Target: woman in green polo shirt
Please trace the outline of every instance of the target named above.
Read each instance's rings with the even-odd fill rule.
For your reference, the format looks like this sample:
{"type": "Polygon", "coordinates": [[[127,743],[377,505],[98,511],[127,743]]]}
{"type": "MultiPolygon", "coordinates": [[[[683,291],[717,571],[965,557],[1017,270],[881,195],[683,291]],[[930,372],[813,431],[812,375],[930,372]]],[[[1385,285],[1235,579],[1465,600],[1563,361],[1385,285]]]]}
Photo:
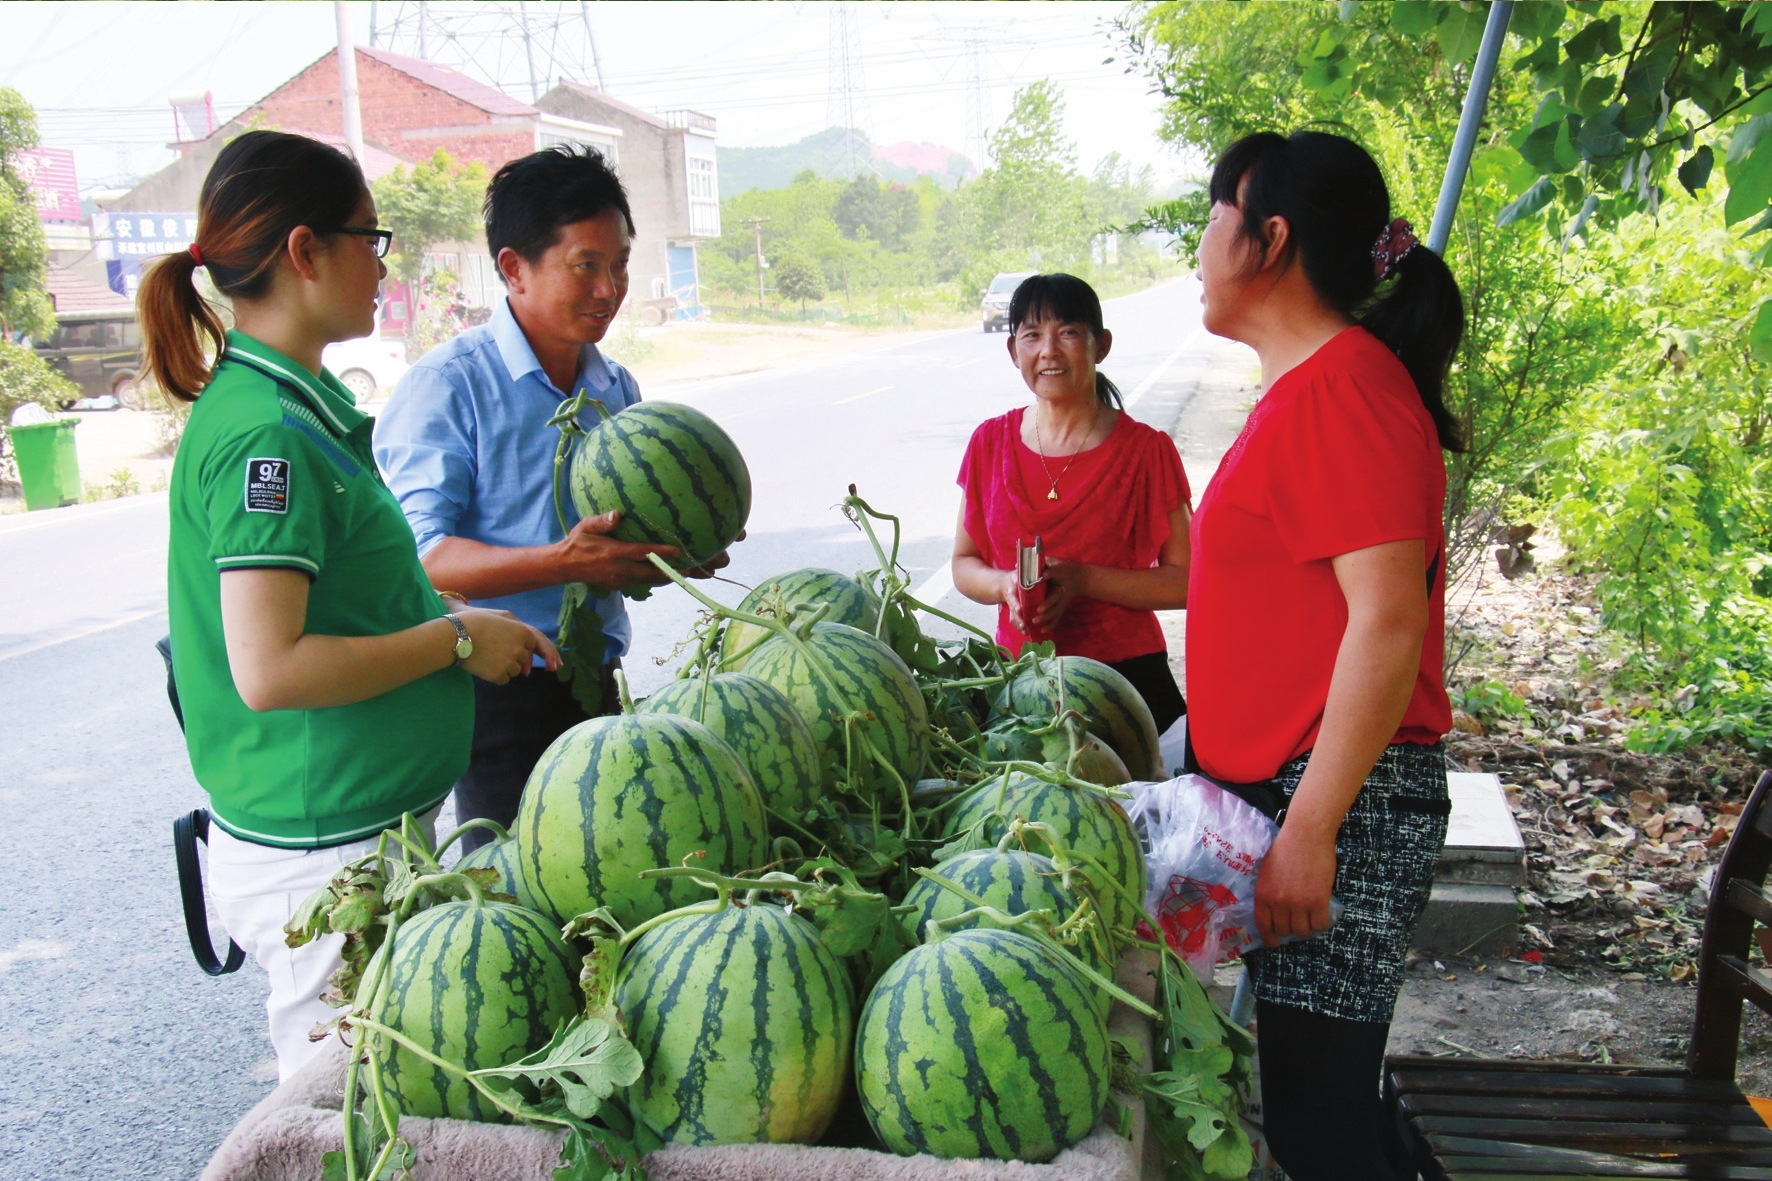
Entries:
{"type": "Polygon", "coordinates": [[[320,360],[326,344],[369,334],[390,233],[377,229],[374,204],[357,164],[331,146],[295,135],[254,130],[225,146],[203,184],[195,245],[159,261],[144,277],[138,300],[148,367],[165,391],[194,404],[172,473],[168,596],[175,669],[194,774],[211,798],[210,880],[219,915],[233,940],[254,954],[271,978],[268,1016],[283,1078],[313,1055],[307,1032],[335,1012],[317,998],[339,959],[339,936],[290,950],[281,929],[300,901],[409,812],[431,818],[468,762],[472,725],[470,674],[499,684],[529,672],[537,654],[553,669],[559,657],[545,636],[506,614],[446,602],[429,585],[399,505],[383,485],[370,451],[371,421],[320,360]],[[200,265],[230,302],[235,329],[229,332],[193,283],[200,265]]]}

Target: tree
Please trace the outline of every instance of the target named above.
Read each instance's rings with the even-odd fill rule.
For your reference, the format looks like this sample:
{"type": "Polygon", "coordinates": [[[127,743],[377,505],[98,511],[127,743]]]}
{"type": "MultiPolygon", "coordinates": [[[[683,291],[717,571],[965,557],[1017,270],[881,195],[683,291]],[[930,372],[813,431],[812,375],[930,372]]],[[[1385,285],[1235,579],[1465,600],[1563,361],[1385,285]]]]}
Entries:
{"type": "Polygon", "coordinates": [[[1075,147],[1063,134],[1063,96],[1049,79],[1042,79],[1016,91],[1009,117],[990,136],[991,165],[975,180],[959,189],[960,227],[970,257],[961,277],[968,303],[996,270],[1086,268],[1091,240],[1104,226],[1089,207],[1088,182],[1077,170],[1075,147]]]}
{"type": "Polygon", "coordinates": [[[808,301],[821,300],[827,293],[824,275],[817,265],[799,256],[790,254],[778,258],[773,265],[777,289],[783,298],[799,301],[803,312],[808,301]]]}
{"type": "Polygon", "coordinates": [[[0,87],[0,340],[48,336],[55,328],[53,309],[47,294],[47,248],[34,197],[12,162],[17,152],[38,146],[35,112],[16,90],[0,87]]]}
{"type": "Polygon", "coordinates": [[[395,234],[388,260],[391,272],[408,283],[421,277],[429,251],[442,242],[476,240],[482,232],[481,207],[488,179],[487,169],[477,161],[463,166],[440,148],[429,160],[408,169],[400,164],[372,186],[379,217],[395,234]]]}
{"type": "MultiPolygon", "coordinates": [[[[440,149],[428,160],[409,169],[401,165],[372,185],[380,221],[394,232],[393,247],[388,257],[389,271],[412,287],[416,306],[421,288],[428,287],[427,257],[437,245],[448,242],[477,240],[482,233],[481,206],[488,179],[487,169],[478,162],[462,165],[440,149]]],[[[424,335],[415,306],[408,319],[408,342],[416,345],[424,335]]],[[[424,290],[436,302],[452,292],[424,290]]]]}
{"type": "Polygon", "coordinates": [[[34,403],[52,412],[60,405],[79,396],[80,389],[50,367],[32,348],[0,340],[0,478],[16,477],[9,433],[5,428],[14,410],[25,403],[34,403]]]}
{"type": "MultiPolygon", "coordinates": [[[[1431,38],[1397,25],[1397,5],[1317,3],[1264,5],[1170,3],[1151,6],[1126,24],[1127,47],[1167,98],[1162,135],[1210,161],[1235,139],[1259,130],[1289,131],[1310,125],[1346,134],[1368,148],[1380,163],[1392,193],[1394,214],[1410,216],[1424,236],[1455,129],[1484,14],[1452,4],[1420,6],[1463,13],[1444,17],[1431,38]]],[[[1488,518],[1513,496],[1532,493],[1539,470],[1535,463],[1545,443],[1566,426],[1568,413],[1643,335],[1616,294],[1616,259],[1546,248],[1541,231],[1523,225],[1497,226],[1497,216],[1516,196],[1508,161],[1487,147],[1477,158],[1446,254],[1466,296],[1468,329],[1446,387],[1446,399],[1471,445],[1466,453],[1448,455],[1449,570],[1454,576],[1485,551],[1488,518]]],[[[1503,66],[1489,101],[1497,124],[1528,115],[1536,99],[1529,76],[1503,66]]],[[[1207,212],[1203,189],[1153,211],[1150,221],[1195,236],[1207,212]]]]}

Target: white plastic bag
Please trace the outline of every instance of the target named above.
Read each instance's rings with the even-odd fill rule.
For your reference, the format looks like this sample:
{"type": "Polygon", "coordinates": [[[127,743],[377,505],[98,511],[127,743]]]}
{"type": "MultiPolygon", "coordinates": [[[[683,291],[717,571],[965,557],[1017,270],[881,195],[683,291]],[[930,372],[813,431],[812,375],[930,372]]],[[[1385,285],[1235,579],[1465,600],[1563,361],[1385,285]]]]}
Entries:
{"type": "Polygon", "coordinates": [[[1124,785],[1135,796],[1126,807],[1145,848],[1147,875],[1146,910],[1161,923],[1163,937],[1201,979],[1210,981],[1215,964],[1234,957],[1258,943],[1254,910],[1256,874],[1277,833],[1277,826],[1255,808],[1206,779],[1195,775],[1183,775],[1163,782],[1124,785]]]}
{"type": "MultiPolygon", "coordinates": [[[[1260,943],[1255,920],[1255,889],[1259,870],[1279,828],[1256,808],[1202,776],[1188,774],[1158,783],[1134,782],[1122,787],[1134,797],[1125,804],[1145,851],[1147,874],[1146,910],[1160,922],[1164,939],[1202,980],[1210,980],[1215,965],[1238,956],[1260,943]]],[[[1344,908],[1339,899],[1331,898],[1331,922],[1338,920],[1344,908]]],[[[1284,944],[1311,935],[1282,938],[1284,944]]]]}

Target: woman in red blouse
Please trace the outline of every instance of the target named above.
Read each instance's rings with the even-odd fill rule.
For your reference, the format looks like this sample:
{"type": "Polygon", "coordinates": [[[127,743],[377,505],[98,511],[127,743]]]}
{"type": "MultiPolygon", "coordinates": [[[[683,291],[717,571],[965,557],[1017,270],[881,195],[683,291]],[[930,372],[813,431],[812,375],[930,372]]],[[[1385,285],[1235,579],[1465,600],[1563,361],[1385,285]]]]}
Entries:
{"type": "Polygon", "coordinates": [[[1257,1001],[1265,1129],[1276,1158],[1295,1181],[1416,1177],[1383,1113],[1379,1076],[1410,932],[1425,906],[1450,813],[1441,738],[1452,721],[1443,679],[1445,449],[1460,448],[1457,426],[1442,402],[1442,383],[1465,323],[1459,289],[1448,269],[1393,212],[1380,169],[1362,148],[1341,136],[1253,134],[1228,148],[1210,180],[1211,216],[1198,250],[1206,328],[1252,346],[1261,358],[1263,394],[1210,482],[1193,520],[1187,648],[1191,743],[1201,771],[1237,784],[1264,781],[1286,802],[1283,823],[1256,882],[1257,921],[1267,946],[1246,956],[1257,1001]],[[1331,927],[1331,894],[1346,907],[1331,927]],[[1277,947],[1280,937],[1324,934],[1277,947]]]}
{"type": "Polygon", "coordinates": [[[1033,275],[1016,289],[1009,312],[1009,354],[1035,398],[1034,405],[982,423],[971,439],[957,479],[965,492],[951,565],[956,588],[975,602],[1000,605],[996,642],[1017,655],[1032,635],[1054,640],[1059,655],[1084,655],[1109,664],[1128,678],[1149,704],[1160,732],[1187,710],[1169,665],[1164,636],[1154,611],[1187,605],[1190,491],[1176,448],[1168,436],[1126,416],[1116,386],[1096,369],[1113,345],[1096,292],[1082,280],[1066,274],[1033,275]],[[1022,619],[1016,605],[1018,546],[1041,540],[1048,568],[1044,601],[1032,619],[1022,619]]]}

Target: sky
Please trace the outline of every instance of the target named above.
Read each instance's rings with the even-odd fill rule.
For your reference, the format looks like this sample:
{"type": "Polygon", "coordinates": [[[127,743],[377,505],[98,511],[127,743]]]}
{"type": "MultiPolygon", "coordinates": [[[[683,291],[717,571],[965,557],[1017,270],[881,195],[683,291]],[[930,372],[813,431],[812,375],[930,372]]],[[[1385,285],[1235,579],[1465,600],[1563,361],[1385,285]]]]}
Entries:
{"type": "MultiPolygon", "coordinates": [[[[1126,72],[1111,25],[1125,3],[785,2],[772,3],[350,3],[353,40],[369,45],[372,21],[381,47],[417,54],[421,6],[427,55],[494,82],[524,101],[561,73],[595,84],[598,66],[606,92],[645,109],[691,108],[718,118],[720,142],[733,147],[786,144],[835,124],[860,125],[876,143],[931,142],[978,157],[983,133],[1002,122],[1017,86],[1050,77],[1065,94],[1068,132],[1085,170],[1111,151],[1156,169],[1165,182],[1188,171],[1157,135],[1161,102],[1141,75],[1126,72]]],[[[82,190],[129,184],[170,162],[174,125],[168,95],[208,89],[223,120],[265,94],[337,44],[334,4],[319,2],[31,3],[0,1],[0,84],[18,89],[37,110],[43,144],[75,149],[82,190]]]]}

